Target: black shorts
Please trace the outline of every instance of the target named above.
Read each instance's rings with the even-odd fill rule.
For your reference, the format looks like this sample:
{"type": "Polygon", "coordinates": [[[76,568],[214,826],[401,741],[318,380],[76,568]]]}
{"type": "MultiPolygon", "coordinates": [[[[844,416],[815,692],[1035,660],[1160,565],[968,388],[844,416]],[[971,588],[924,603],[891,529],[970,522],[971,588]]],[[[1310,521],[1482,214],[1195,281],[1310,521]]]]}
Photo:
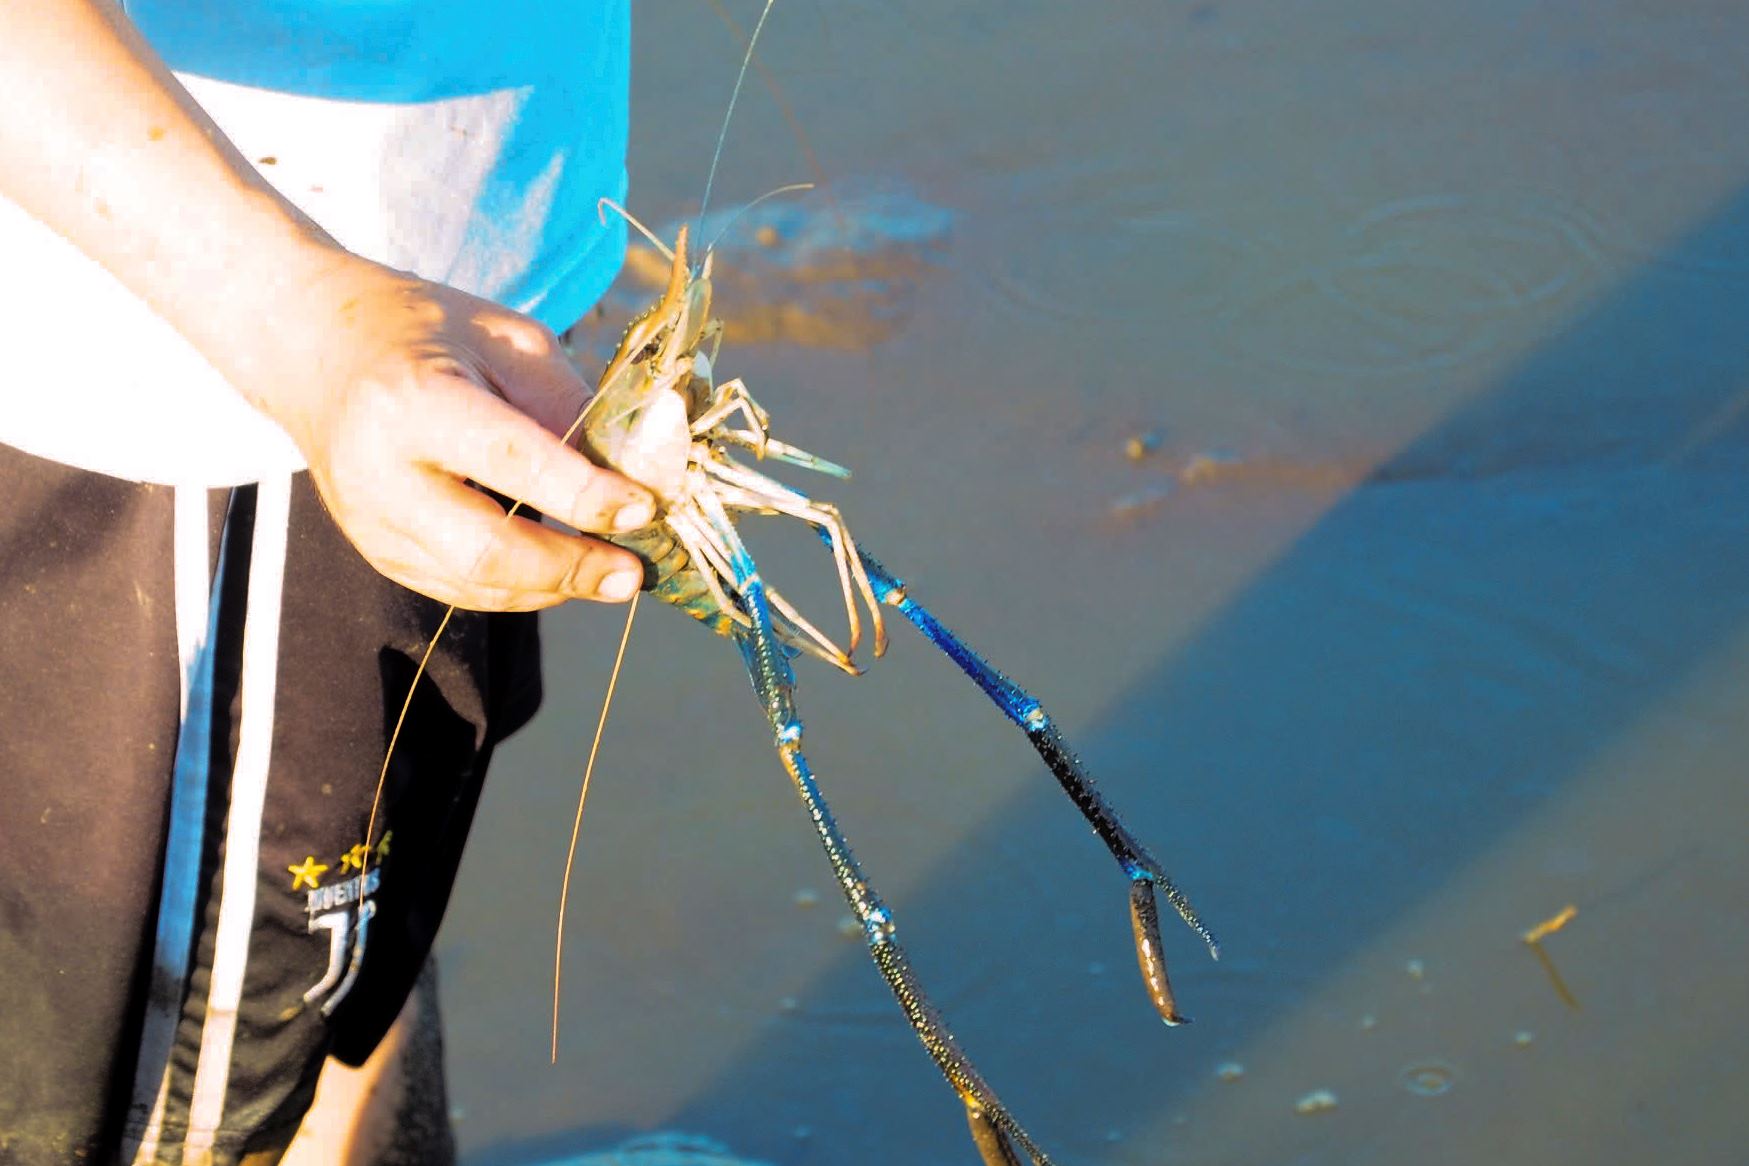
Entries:
{"type": "Polygon", "coordinates": [[[226,1163],[288,1139],[309,1104],[325,1056],[361,1063],[397,1015],[427,955],[443,913],[493,745],[531,715],[540,697],[533,616],[457,613],[438,644],[395,749],[374,828],[370,809],[390,732],[443,608],[378,576],[337,532],[303,474],[233,490],[169,489],[86,473],[0,446],[0,678],[0,1162],[32,1166],[78,1162],[226,1163]]]}

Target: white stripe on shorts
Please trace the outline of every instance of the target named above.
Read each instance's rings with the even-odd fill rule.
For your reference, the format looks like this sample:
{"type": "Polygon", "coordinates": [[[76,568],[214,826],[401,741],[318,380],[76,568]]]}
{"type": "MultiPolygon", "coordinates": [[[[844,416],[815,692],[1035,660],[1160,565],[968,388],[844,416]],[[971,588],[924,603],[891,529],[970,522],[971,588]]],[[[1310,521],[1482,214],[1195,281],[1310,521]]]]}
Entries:
{"type": "Polygon", "coordinates": [[[289,475],[265,479],[258,487],[243,636],[238,747],[226,827],[223,876],[211,980],[191,1098],[188,1132],[183,1155],[184,1166],[208,1166],[222,1117],[254,917],[259,860],[260,833],[271,754],[284,572],[288,538],[291,479],[289,475]]]}
{"type": "Polygon", "coordinates": [[[218,580],[209,579],[210,532],[207,489],[184,485],[175,489],[173,508],[173,588],[181,682],[181,718],[174,763],[163,875],[146,1012],[142,1027],[129,1114],[130,1132],[123,1141],[123,1160],[147,1164],[156,1158],[167,1096],[169,1055],[187,984],[210,778],[211,712],[215,641],[219,614],[218,591],[223,579],[223,551],[218,580]]]}

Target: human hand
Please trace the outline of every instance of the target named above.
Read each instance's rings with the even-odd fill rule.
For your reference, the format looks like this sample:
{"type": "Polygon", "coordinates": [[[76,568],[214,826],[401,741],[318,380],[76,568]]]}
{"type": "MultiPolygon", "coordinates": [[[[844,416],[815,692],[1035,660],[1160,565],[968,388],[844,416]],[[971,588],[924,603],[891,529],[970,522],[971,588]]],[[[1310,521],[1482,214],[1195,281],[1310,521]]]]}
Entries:
{"type": "Polygon", "coordinates": [[[301,354],[302,360],[261,362],[242,386],[247,396],[286,429],[308,459],[314,483],[337,524],[366,559],[385,576],[442,602],[481,610],[530,610],[577,598],[625,601],[642,586],[643,568],[636,556],[602,541],[551,528],[520,514],[506,518],[504,508],[469,481],[524,503],[579,531],[603,533],[637,529],[652,520],[654,502],[646,488],[589,461],[558,438],[575,419],[589,394],[551,331],[529,318],[471,295],[347,256],[324,274],[265,350],[301,354]]]}
{"type": "Polygon", "coordinates": [[[115,4],[101,0],[0,0],[0,68],[10,100],[0,102],[0,191],[99,264],[181,333],[246,399],[280,424],[301,448],[331,515],[368,561],[389,577],[444,602],[484,609],[537,609],[569,598],[626,599],[642,581],[642,566],[629,552],[586,537],[512,517],[471,481],[521,500],[581,532],[641,526],[651,513],[647,490],[567,449],[556,439],[588,395],[548,330],[512,311],[355,257],[274,188],[211,120],[115,4]]]}

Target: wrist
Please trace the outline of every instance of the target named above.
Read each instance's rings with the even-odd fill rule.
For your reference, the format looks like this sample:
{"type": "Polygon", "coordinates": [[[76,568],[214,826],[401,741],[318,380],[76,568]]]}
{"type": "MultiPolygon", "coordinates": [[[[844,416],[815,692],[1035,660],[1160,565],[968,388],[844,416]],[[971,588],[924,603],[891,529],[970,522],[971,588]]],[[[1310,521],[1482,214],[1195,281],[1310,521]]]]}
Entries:
{"type": "Polygon", "coordinates": [[[323,235],[294,233],[281,239],[271,258],[235,280],[223,303],[204,316],[195,343],[249,404],[275,421],[309,457],[322,436],[339,394],[349,384],[361,359],[360,346],[379,346],[384,338],[371,332],[381,324],[378,306],[386,296],[405,297],[420,281],[348,252],[323,235]]]}

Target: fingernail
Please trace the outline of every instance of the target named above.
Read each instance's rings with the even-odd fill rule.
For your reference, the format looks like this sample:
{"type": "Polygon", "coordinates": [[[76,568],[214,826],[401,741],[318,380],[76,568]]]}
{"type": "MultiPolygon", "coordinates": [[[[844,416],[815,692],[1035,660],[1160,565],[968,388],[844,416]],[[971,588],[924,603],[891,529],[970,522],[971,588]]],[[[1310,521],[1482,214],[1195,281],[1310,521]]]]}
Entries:
{"type": "Polygon", "coordinates": [[[618,532],[627,532],[639,529],[649,524],[654,516],[654,506],[649,500],[640,500],[621,507],[614,515],[612,521],[613,529],[618,532]]]}
{"type": "Polygon", "coordinates": [[[643,574],[641,570],[627,568],[614,571],[603,578],[597,586],[596,593],[600,599],[617,602],[627,600],[640,589],[643,581],[643,574]]]}

